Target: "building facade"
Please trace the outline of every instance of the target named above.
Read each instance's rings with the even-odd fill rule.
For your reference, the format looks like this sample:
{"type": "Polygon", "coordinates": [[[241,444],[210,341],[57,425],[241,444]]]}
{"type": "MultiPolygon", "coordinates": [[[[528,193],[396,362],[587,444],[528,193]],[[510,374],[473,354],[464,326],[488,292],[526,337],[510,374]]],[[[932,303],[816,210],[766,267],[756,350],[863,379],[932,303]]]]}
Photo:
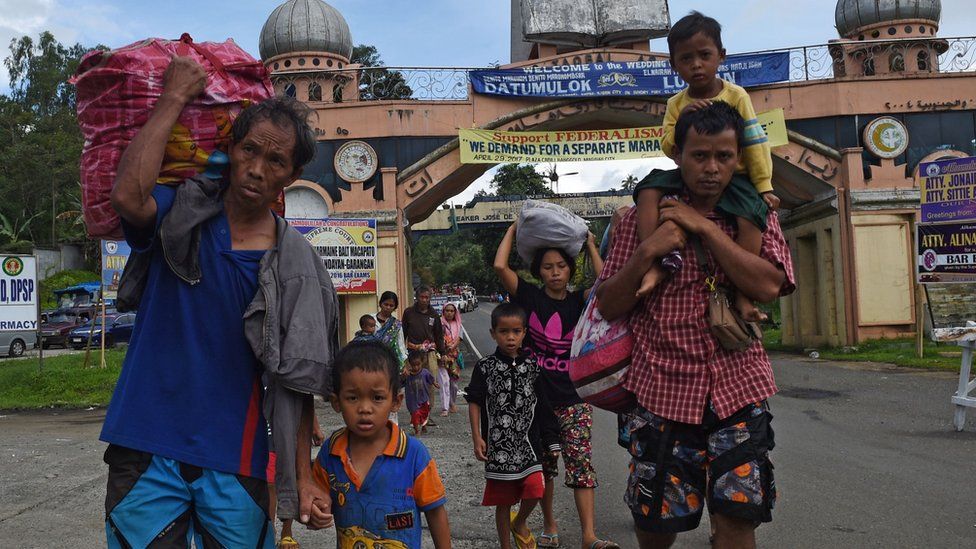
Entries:
{"type": "MultiPolygon", "coordinates": [[[[959,286],[919,288],[914,281],[913,235],[920,196],[914,177],[917,163],[944,157],[972,155],[976,133],[976,38],[940,38],[941,5],[937,0],[838,0],[835,15],[839,37],[819,46],[790,48],[791,73],[788,81],[749,89],[756,111],[784,108],[790,143],[773,150],[774,185],[782,203],[781,215],[797,270],[798,291],[781,302],[784,343],[807,346],[850,345],[870,338],[912,335],[926,318],[940,325],[976,314],[976,308],[959,286]]],[[[470,92],[465,68],[374,68],[351,64],[353,38],[339,11],[319,0],[288,0],[273,12],[261,33],[261,54],[277,91],[307,102],[319,114],[315,129],[319,140],[316,159],[286,194],[289,216],[376,217],[379,237],[378,290],[396,290],[407,304],[411,301],[410,232],[444,202],[459,193],[491,166],[460,163],[456,129],[473,127],[513,131],[622,128],[660,125],[665,111],[664,98],[559,99],[485,96],[470,92]]],[[[558,33],[525,34],[513,42],[513,54],[521,57],[502,68],[574,64],[597,61],[635,61],[665,59],[667,54],[650,52],[648,38],[663,31],[648,23],[637,33],[619,33],[613,44],[570,44],[558,33]]],[[[343,297],[344,318],[353,319],[376,308],[376,295],[343,297]]],[[[644,0],[637,8],[652,10],[667,3],[644,0]]],[[[534,0],[513,1],[514,10],[534,0]]],[[[356,328],[346,322],[347,336],[356,328]]]]}

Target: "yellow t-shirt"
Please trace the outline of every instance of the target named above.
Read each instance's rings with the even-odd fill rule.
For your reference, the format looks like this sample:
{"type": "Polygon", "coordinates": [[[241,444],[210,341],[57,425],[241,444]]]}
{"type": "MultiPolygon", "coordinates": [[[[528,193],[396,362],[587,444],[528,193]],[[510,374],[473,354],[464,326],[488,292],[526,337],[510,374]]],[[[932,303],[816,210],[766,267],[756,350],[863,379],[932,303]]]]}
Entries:
{"type": "MultiPolygon", "coordinates": [[[[723,80],[723,90],[710,101],[725,101],[738,111],[745,121],[745,138],[742,144],[742,156],[737,167],[737,172],[748,176],[759,193],[772,192],[772,162],[770,148],[767,137],[757,118],[748,93],[740,86],[723,80]]],[[[664,123],[664,136],[662,142],[662,149],[667,156],[673,158],[675,145],[674,128],[681,111],[696,100],[688,96],[687,89],[673,96],[668,100],[664,123]]]]}

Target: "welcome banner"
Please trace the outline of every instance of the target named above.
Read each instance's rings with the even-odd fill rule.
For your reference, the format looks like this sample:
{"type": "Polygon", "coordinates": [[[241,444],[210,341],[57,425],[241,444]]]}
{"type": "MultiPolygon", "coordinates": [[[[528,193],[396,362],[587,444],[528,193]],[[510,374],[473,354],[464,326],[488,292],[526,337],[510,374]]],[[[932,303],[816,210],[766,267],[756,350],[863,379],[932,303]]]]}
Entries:
{"type": "MultiPolygon", "coordinates": [[[[586,97],[669,96],[682,90],[688,86],[671,67],[667,60],[600,62],[574,65],[524,67],[511,69],[493,69],[469,71],[469,77],[475,93],[491,95],[529,97],[586,97]]],[[[727,81],[746,87],[785,81],[789,80],[790,52],[732,55],[719,67],[718,76],[727,81]]]]}
{"type": "MultiPolygon", "coordinates": [[[[461,129],[459,133],[461,162],[465,164],[493,163],[522,163],[600,161],[650,158],[664,156],[660,145],[664,132],[663,126],[603,130],[574,130],[539,132],[510,132],[497,130],[461,129]]],[[[782,108],[758,114],[759,123],[766,129],[771,147],[785,145],[788,141],[782,108]]]]}

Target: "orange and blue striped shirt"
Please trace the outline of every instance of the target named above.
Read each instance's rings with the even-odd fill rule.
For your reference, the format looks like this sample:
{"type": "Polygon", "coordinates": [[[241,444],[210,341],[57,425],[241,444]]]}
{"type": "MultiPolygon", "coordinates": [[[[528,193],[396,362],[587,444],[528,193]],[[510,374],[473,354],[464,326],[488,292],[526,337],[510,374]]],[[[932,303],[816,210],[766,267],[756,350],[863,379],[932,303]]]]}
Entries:
{"type": "Polygon", "coordinates": [[[327,445],[321,449],[313,467],[313,477],[319,485],[330,492],[333,513],[338,535],[338,547],[371,546],[378,542],[389,548],[405,548],[420,547],[422,531],[419,513],[429,511],[446,504],[446,494],[434,461],[425,446],[418,440],[408,436],[395,424],[389,423],[391,436],[388,444],[363,477],[357,472],[350,461],[348,450],[348,431],[344,428],[333,433],[327,445]]]}

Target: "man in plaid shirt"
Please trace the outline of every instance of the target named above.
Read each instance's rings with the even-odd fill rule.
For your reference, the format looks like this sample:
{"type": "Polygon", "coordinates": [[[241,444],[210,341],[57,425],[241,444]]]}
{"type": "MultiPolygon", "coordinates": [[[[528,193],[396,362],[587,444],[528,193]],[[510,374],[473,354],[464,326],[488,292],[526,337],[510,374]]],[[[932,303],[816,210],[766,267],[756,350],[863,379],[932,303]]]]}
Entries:
{"type": "Polygon", "coordinates": [[[698,238],[718,283],[733,286],[751,299],[766,302],[794,291],[792,261],[775,212],[770,212],[758,257],[735,244],[735,221],[715,211],[715,205],[729,183],[738,161],[743,133],[743,118],[728,104],[717,102],[681,116],[675,127],[676,151],[684,192],[680,200],[663,200],[660,207],[660,226],[652,236],[641,243],[637,237],[635,208],[623,216],[615,231],[612,248],[601,275],[598,297],[601,314],[611,320],[629,314],[636,346],[626,387],[635,394],[640,406],[630,417],[621,435],[630,442],[631,472],[625,497],[633,516],[641,548],[670,547],[679,533],[698,527],[706,500],[715,526],[715,547],[755,547],[755,527],[770,520],[776,493],[769,453],[774,444],[767,398],[777,392],[770,363],[759,340],[743,351],[726,351],[710,333],[707,317],[708,290],[690,239],[698,238]],[[675,249],[681,250],[685,264],[642,301],[634,297],[649,264],[675,249]]]}

